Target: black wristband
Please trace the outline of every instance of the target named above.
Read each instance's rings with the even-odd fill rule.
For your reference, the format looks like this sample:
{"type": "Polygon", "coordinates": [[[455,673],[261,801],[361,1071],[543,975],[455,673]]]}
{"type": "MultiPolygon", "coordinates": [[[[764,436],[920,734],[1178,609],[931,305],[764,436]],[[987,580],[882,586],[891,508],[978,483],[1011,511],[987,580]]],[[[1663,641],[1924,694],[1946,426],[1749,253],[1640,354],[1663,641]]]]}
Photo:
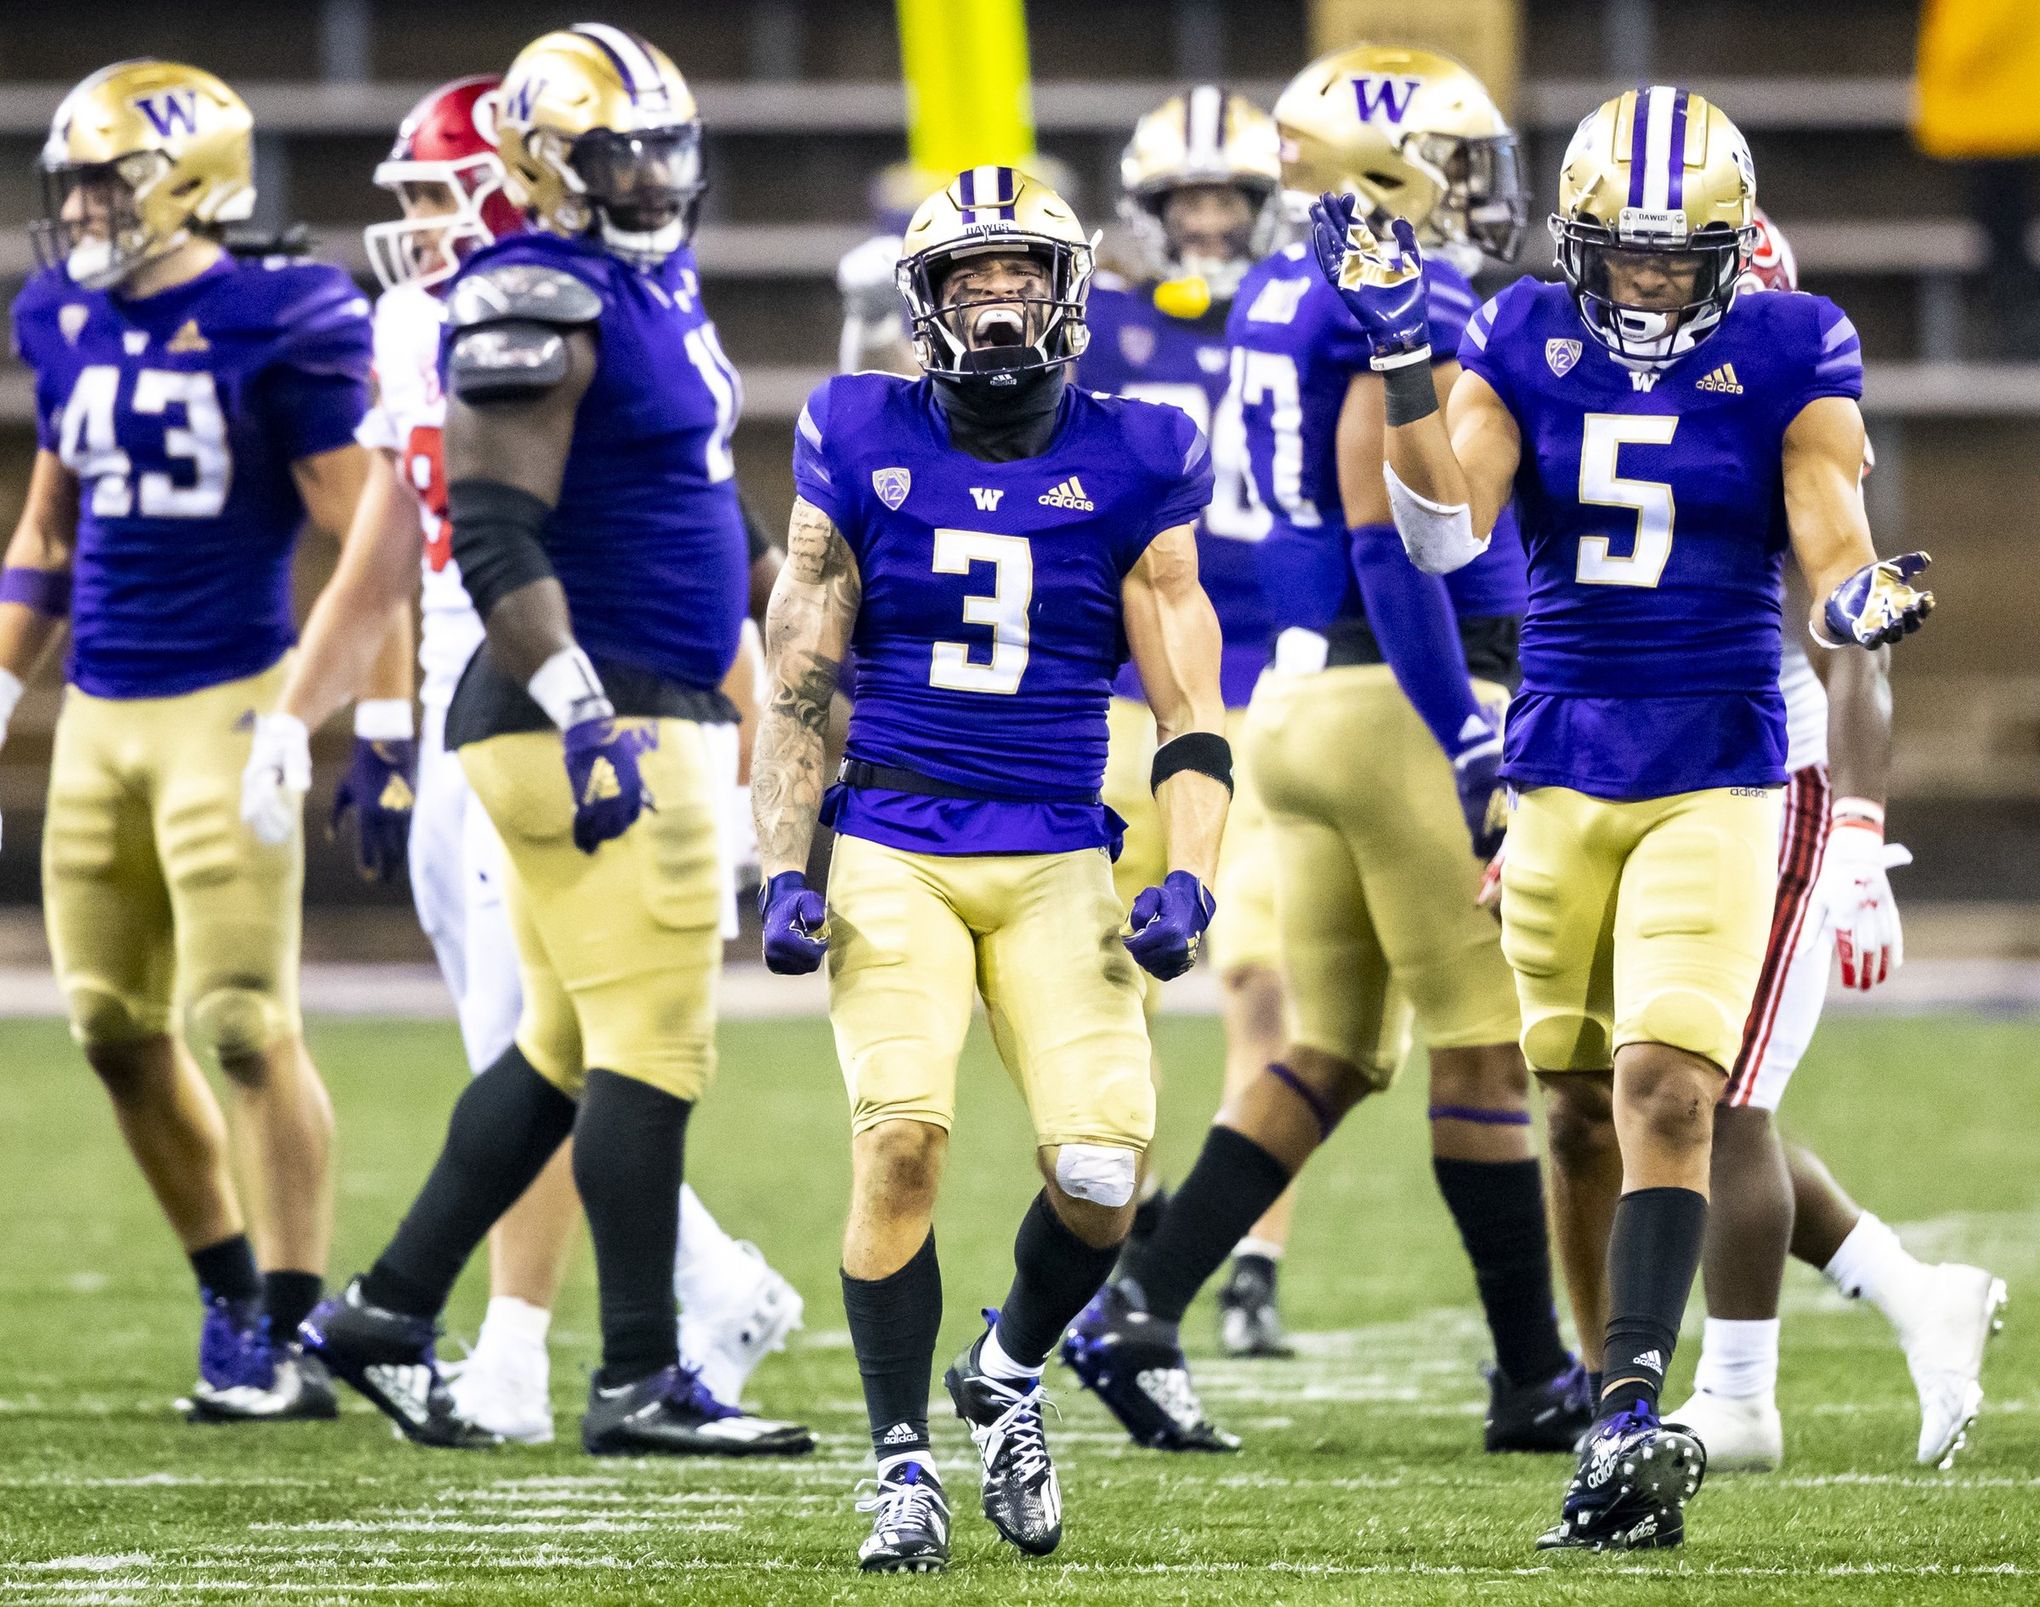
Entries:
{"type": "Polygon", "coordinates": [[[1421,357],[1380,370],[1384,384],[1387,425],[1394,427],[1415,423],[1437,411],[1438,404],[1430,357],[1427,349],[1421,357]]]}
{"type": "Polygon", "coordinates": [[[1162,784],[1176,774],[1188,770],[1204,774],[1224,785],[1229,793],[1233,791],[1232,757],[1229,743],[1224,736],[1212,732],[1192,731],[1169,741],[1158,749],[1151,769],[1151,790],[1158,790],[1162,784]]]}
{"type": "Polygon", "coordinates": [[[478,614],[486,621],[496,602],[512,591],[555,575],[543,543],[543,529],[553,510],[540,498],[520,488],[489,479],[467,478],[448,486],[448,516],[452,524],[452,549],[464,586],[478,614]]]}

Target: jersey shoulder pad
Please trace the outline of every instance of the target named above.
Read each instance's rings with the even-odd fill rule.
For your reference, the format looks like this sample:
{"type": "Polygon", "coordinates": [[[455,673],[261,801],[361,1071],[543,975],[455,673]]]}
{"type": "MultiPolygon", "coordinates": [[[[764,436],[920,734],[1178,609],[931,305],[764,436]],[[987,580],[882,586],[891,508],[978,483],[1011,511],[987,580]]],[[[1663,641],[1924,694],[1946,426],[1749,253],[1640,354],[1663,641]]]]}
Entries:
{"type": "Polygon", "coordinates": [[[48,268],[38,272],[28,279],[13,303],[11,314],[14,345],[17,355],[30,366],[39,366],[47,351],[48,336],[58,332],[59,309],[67,298],[82,301],[86,293],[77,291],[59,268],[48,268]]]}
{"type": "MultiPolygon", "coordinates": [[[[1471,350],[1483,354],[1489,367],[1506,365],[1511,344],[1507,337],[1520,329],[1536,310],[1542,292],[1552,290],[1569,303],[1569,294],[1563,286],[1549,285],[1530,276],[1525,276],[1501,290],[1475,310],[1468,322],[1462,341],[1462,361],[1471,350]]],[[[1583,341],[1589,337],[1582,328],[1578,337],[1583,341]]]]}
{"type": "Polygon", "coordinates": [[[1148,472],[1164,482],[1195,474],[1208,458],[1208,447],[1203,433],[1189,415],[1173,405],[1092,393],[1100,405],[1118,415],[1124,449],[1148,472]]]}
{"type": "Polygon", "coordinates": [[[581,279],[560,269],[536,263],[505,262],[489,265],[458,279],[448,305],[448,322],[461,331],[515,322],[535,323],[556,329],[586,326],[601,319],[602,298],[581,279]]]}

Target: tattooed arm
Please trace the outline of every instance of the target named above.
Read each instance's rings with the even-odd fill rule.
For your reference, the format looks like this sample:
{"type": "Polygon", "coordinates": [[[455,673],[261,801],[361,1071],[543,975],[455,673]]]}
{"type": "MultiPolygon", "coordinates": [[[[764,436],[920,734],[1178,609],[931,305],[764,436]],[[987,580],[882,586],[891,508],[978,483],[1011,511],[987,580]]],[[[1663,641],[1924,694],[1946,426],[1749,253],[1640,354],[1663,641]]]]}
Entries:
{"type": "Polygon", "coordinates": [[[804,871],[825,782],[825,735],[831,701],[861,602],[861,580],[854,555],[826,512],[797,497],[790,522],[787,559],[774,585],[766,616],[767,696],[753,757],[752,794],[762,872],[767,880],[786,871],[804,871]]]}

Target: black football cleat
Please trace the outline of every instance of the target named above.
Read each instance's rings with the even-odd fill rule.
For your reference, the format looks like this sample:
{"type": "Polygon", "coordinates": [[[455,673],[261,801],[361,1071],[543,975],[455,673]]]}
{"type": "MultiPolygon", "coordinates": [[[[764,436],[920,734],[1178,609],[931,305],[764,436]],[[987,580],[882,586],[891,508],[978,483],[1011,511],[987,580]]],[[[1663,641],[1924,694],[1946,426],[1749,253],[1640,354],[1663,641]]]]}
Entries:
{"type": "Polygon", "coordinates": [[[872,1531],[859,1547],[859,1569],[869,1573],[939,1573],[948,1569],[950,1516],[944,1489],[933,1471],[917,1461],[904,1460],[882,1468],[869,1494],[857,1500],[857,1510],[874,1514],[872,1531]]]}
{"type": "Polygon", "coordinates": [[[438,1332],[432,1320],[376,1306],[363,1299],[358,1277],[340,1295],[324,1298],[300,1326],[298,1336],[305,1354],[367,1398],[412,1442],[435,1448],[476,1449],[501,1445],[503,1440],[461,1417],[438,1367],[433,1346],[438,1332]]]}
{"type": "Polygon", "coordinates": [[[1528,1452],[1533,1453],[1577,1452],[1593,1423],[1595,1404],[1587,1371],[1576,1359],[1563,1371],[1541,1382],[1523,1386],[1513,1385],[1497,1366],[1482,1369],[1490,1385],[1490,1399],[1484,1426],[1484,1446],[1488,1453],[1528,1452]]]}
{"type": "Polygon", "coordinates": [[[1048,1451],[1042,1417],[1044,1398],[1039,1378],[1022,1388],[984,1373],[979,1364],[982,1336],[945,1372],[944,1385],[978,1449],[983,1469],[981,1500],[984,1513],[1007,1541],[1029,1556],[1044,1556],[1054,1551],[1062,1538],[1062,1509],[1059,1482],[1048,1451]]]}
{"type": "Polygon", "coordinates": [[[1537,1540],[1538,1549],[1634,1550],[1676,1547],[1683,1542],[1683,1511],[1705,1477],[1706,1453],[1699,1440],[1675,1424],[1661,1424],[1652,1408],[1639,1402],[1597,1425],[1580,1454],[1579,1467],[1565,1494],[1560,1522],[1537,1540]]]}
{"type": "Polygon", "coordinates": [[[200,1346],[200,1377],[189,1397],[178,1404],[193,1423],[232,1423],[330,1420],[338,1416],[337,1400],[327,1371],[293,1342],[276,1343],[258,1300],[236,1302],[208,1295],[200,1346]]]}
{"type": "Polygon", "coordinates": [[[757,1417],[716,1400],[692,1370],[678,1363],[633,1383],[606,1388],[591,1379],[587,1408],[582,1421],[583,1449],[594,1455],[797,1456],[813,1451],[815,1441],[806,1426],[757,1417]]]}
{"type": "Polygon", "coordinates": [[[1139,1445],[1167,1451],[1230,1452],[1238,1450],[1240,1440],[1205,1420],[1174,1325],[1158,1321],[1141,1309],[1137,1287],[1125,1280],[1105,1286],[1068,1330],[1061,1347],[1062,1359],[1139,1445]]]}
{"type": "Polygon", "coordinates": [[[1220,1349],[1234,1358],[1287,1358],[1295,1355],[1278,1311],[1272,1264],[1258,1256],[1236,1258],[1231,1273],[1217,1295],[1220,1349]]]}

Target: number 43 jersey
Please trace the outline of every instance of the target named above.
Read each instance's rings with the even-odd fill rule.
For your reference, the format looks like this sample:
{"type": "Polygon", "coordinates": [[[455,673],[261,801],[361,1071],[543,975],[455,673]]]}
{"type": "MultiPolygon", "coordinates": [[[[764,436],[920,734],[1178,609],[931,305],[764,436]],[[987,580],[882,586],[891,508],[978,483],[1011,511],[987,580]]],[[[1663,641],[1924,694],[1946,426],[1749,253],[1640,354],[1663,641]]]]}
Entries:
{"type": "Polygon", "coordinates": [[[1524,278],[1477,312],[1460,346],[1460,363],[1494,388],[1522,435],[1515,491],[1531,586],[1521,642],[1522,689],[1508,711],[1504,775],[1518,787],[1561,786],[1613,801],[1663,797],[1706,788],[1779,785],[1785,776],[1786,719],[1780,688],[1782,556],[1790,543],[1783,498],[1783,435],[1800,411],[1819,397],[1861,397],[1863,359],[1853,325],[1830,301],[1808,294],[1776,292],[1739,296],[1716,331],[1669,368],[1633,372],[1589,337],[1565,287],[1524,278]]]}
{"type": "Polygon", "coordinates": [[[952,447],[932,382],[861,373],[829,379],[811,395],[797,426],[794,463],[798,493],[832,519],[858,561],[863,593],[853,639],[858,689],[846,748],[850,760],[906,770],[975,796],[951,798],[865,787],[836,789],[824,817],[837,831],[917,852],[955,855],[1052,852],[1117,845],[1119,825],[1098,798],[1107,755],[1107,700],[1124,653],[1122,583],[1160,531],[1194,522],[1211,497],[1212,476],[1204,438],[1180,409],[1067,387],[1053,437],[1039,457],[986,463],[952,447]]]}
{"type": "Polygon", "coordinates": [[[119,699],[174,696],[258,673],[275,662],[292,643],[291,557],[305,511],[292,474],[292,463],[348,444],[369,405],[371,342],[367,301],[340,269],[281,258],[258,262],[223,257],[195,279],[143,299],[78,288],[57,268],[32,278],[13,307],[15,348],[35,371],[38,446],[58,455],[79,483],[69,678],[91,696],[119,699]]]}

